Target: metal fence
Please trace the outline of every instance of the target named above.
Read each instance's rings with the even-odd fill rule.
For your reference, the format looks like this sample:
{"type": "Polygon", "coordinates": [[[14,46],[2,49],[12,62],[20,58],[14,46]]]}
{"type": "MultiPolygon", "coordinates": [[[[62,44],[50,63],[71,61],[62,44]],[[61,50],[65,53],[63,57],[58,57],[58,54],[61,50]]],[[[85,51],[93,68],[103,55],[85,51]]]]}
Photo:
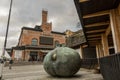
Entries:
{"type": "Polygon", "coordinates": [[[100,58],[100,69],[103,76],[104,80],[120,80],[120,54],[113,54],[115,55],[111,55],[106,57],[100,58]]]}
{"type": "Polygon", "coordinates": [[[98,62],[97,58],[90,58],[88,59],[82,59],[81,69],[82,68],[93,69],[97,67],[98,63],[98,62]]]}

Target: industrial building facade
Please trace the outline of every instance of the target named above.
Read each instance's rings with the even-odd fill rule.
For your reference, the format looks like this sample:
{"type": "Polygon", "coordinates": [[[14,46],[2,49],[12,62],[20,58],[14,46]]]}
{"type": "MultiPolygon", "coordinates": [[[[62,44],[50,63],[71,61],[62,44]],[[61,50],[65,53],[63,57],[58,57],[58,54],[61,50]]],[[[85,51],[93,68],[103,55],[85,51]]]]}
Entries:
{"type": "Polygon", "coordinates": [[[30,61],[42,61],[44,57],[48,52],[52,50],[57,46],[66,45],[65,33],[64,35],[64,33],[56,32],[52,31],[52,23],[48,23],[47,20],[47,16],[48,12],[43,10],[42,13],[42,24],[40,26],[38,25],[33,28],[25,27],[23,27],[20,35],[18,45],[16,47],[12,47],[12,53],[11,51],[12,57],[12,59],[15,60],[30,61]]]}

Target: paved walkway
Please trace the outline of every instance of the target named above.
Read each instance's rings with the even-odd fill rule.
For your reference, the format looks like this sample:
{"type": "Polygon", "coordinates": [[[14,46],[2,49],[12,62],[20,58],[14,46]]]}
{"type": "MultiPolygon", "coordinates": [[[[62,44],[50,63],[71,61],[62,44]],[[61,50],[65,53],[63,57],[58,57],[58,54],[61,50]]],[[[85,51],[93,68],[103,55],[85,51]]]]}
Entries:
{"type": "Polygon", "coordinates": [[[53,77],[49,76],[45,71],[44,72],[43,65],[29,65],[27,66],[17,66],[12,68],[12,70],[9,70],[8,67],[4,67],[3,74],[3,76],[4,80],[103,80],[101,75],[99,74],[95,74],[91,71],[83,69],[80,70],[74,77],[68,78],[61,78],[53,77]]]}

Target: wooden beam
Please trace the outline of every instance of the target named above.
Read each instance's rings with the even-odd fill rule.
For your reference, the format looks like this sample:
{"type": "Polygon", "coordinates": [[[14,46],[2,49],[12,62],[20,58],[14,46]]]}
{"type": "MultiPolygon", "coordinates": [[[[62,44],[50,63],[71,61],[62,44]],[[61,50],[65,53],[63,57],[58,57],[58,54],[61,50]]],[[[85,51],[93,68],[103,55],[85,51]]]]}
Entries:
{"type": "Polygon", "coordinates": [[[105,33],[101,35],[103,48],[104,54],[106,56],[110,55],[109,54],[109,52],[108,41],[107,36],[105,34],[105,33]]]}
{"type": "Polygon", "coordinates": [[[91,0],[79,0],[80,3],[86,2],[91,0]]]}
{"type": "Polygon", "coordinates": [[[87,42],[91,45],[95,45],[100,43],[100,40],[97,41],[93,40],[94,41],[89,41],[87,42]]]}
{"type": "Polygon", "coordinates": [[[96,37],[102,36],[100,35],[102,34],[97,34],[95,35],[88,35],[87,38],[96,37]]]}
{"type": "Polygon", "coordinates": [[[96,30],[88,31],[85,33],[94,33],[99,32],[103,32],[107,29],[99,29],[101,30],[96,30]]]}
{"type": "Polygon", "coordinates": [[[89,43],[90,46],[95,46],[99,43],[89,43]]]}
{"type": "Polygon", "coordinates": [[[84,17],[82,18],[87,18],[99,16],[110,14],[110,10],[105,10],[107,11],[103,11],[90,14],[82,16],[84,17]]]}
{"type": "Polygon", "coordinates": [[[105,35],[108,36],[110,34],[111,28],[109,25],[105,32],[105,35]]]}
{"type": "Polygon", "coordinates": [[[86,28],[99,26],[108,25],[111,23],[108,21],[106,22],[95,23],[93,24],[85,25],[86,28]]]}
{"type": "Polygon", "coordinates": [[[102,38],[93,38],[89,39],[86,39],[90,41],[91,40],[100,40],[102,38]]]}
{"type": "Polygon", "coordinates": [[[83,48],[88,47],[88,45],[84,44],[86,45],[82,45],[83,48]]]}
{"type": "Polygon", "coordinates": [[[94,40],[90,41],[87,42],[97,43],[95,42],[100,43],[100,40],[94,40]]]}

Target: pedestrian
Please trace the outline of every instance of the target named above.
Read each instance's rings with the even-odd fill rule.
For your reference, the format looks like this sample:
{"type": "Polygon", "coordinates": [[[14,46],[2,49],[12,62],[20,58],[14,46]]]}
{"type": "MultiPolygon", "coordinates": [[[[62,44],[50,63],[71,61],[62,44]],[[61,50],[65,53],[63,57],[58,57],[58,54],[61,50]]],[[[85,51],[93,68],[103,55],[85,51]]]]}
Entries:
{"type": "Polygon", "coordinates": [[[13,60],[11,59],[10,58],[9,65],[9,69],[12,69],[13,60]]]}

